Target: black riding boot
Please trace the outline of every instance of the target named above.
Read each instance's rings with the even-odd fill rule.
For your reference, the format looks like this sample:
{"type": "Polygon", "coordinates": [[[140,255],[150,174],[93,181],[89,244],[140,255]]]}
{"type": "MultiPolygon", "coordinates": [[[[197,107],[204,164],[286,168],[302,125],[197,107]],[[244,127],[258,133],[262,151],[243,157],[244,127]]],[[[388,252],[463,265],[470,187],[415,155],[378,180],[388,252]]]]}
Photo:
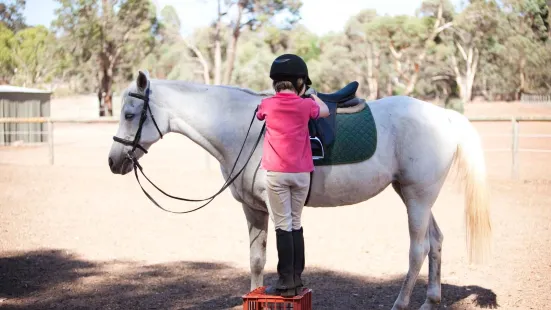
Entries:
{"type": "Polygon", "coordinates": [[[296,296],[294,277],[294,249],[292,232],[288,232],[277,228],[276,233],[276,240],[278,255],[278,259],[277,270],[279,278],[276,284],[266,288],[265,293],[269,295],[279,295],[285,297],[291,297],[296,296]]]}
{"type": "Polygon", "coordinates": [[[304,271],[305,265],[305,254],[303,232],[302,226],[299,230],[294,230],[292,231],[294,247],[294,279],[298,294],[302,290],[303,284],[301,277],[302,272],[304,271]]]}

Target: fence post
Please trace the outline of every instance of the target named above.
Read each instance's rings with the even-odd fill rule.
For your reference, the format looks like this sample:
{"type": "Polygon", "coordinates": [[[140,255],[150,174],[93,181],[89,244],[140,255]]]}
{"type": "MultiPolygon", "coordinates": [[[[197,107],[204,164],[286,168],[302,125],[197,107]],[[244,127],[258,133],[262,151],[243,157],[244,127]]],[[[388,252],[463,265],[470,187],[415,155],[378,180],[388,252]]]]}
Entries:
{"type": "Polygon", "coordinates": [[[53,139],[54,125],[53,121],[50,119],[49,118],[47,122],[48,126],[48,134],[49,154],[49,161],[51,165],[54,165],[54,141],[53,139]]]}
{"type": "Polygon", "coordinates": [[[514,116],[512,119],[512,174],[512,178],[517,180],[518,176],[518,144],[519,124],[516,118],[514,116]]]}

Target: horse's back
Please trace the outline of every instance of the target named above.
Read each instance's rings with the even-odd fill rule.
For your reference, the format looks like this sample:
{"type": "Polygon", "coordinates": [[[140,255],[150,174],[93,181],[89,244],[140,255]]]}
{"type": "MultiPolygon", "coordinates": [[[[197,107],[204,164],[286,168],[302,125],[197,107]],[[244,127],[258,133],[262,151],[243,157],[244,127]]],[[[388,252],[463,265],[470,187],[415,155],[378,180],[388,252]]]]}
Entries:
{"type": "Polygon", "coordinates": [[[443,173],[447,172],[457,148],[457,138],[451,122],[449,111],[433,104],[407,96],[392,96],[373,101],[369,103],[374,115],[381,141],[381,148],[393,148],[396,171],[394,176],[401,184],[425,182],[429,183],[440,179],[443,173]]]}

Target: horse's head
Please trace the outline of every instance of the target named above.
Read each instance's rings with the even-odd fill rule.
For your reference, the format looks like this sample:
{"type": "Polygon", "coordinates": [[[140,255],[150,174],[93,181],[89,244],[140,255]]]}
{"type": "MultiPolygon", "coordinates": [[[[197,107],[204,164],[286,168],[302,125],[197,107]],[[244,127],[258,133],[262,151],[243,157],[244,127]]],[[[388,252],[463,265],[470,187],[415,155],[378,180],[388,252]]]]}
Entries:
{"type": "Polygon", "coordinates": [[[151,88],[149,78],[147,72],[139,71],[136,82],[131,84],[124,92],[122,98],[122,105],[119,126],[112,146],[109,153],[108,163],[112,173],[125,175],[133,170],[132,159],[133,157],[137,159],[144,155],[150,147],[167,133],[169,128],[169,115],[167,111],[159,106],[155,101],[159,98],[158,94],[154,94],[151,88]]]}

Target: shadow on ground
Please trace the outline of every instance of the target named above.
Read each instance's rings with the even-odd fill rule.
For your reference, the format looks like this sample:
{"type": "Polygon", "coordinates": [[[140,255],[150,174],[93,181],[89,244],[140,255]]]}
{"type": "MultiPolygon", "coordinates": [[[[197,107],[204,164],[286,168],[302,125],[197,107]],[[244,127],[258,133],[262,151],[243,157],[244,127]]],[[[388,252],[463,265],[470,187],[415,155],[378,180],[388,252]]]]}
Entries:
{"type": "MultiPolygon", "coordinates": [[[[98,263],[85,261],[72,254],[62,250],[46,250],[40,251],[0,255],[0,309],[225,309],[238,308],[242,303],[241,296],[247,292],[249,287],[249,273],[222,264],[212,263],[182,262],[152,265],[143,265],[137,262],[111,261],[98,263]]],[[[327,270],[310,269],[305,276],[308,286],[314,289],[314,309],[390,309],[400,288],[402,278],[380,280],[373,278],[355,276],[327,270]]],[[[476,286],[459,286],[443,284],[443,299],[441,307],[449,309],[498,308],[496,295],[490,290],[476,286]]],[[[424,302],[426,281],[419,279],[412,297],[411,309],[416,309],[424,302]]],[[[266,283],[276,278],[274,274],[267,274],[266,283]]]]}

